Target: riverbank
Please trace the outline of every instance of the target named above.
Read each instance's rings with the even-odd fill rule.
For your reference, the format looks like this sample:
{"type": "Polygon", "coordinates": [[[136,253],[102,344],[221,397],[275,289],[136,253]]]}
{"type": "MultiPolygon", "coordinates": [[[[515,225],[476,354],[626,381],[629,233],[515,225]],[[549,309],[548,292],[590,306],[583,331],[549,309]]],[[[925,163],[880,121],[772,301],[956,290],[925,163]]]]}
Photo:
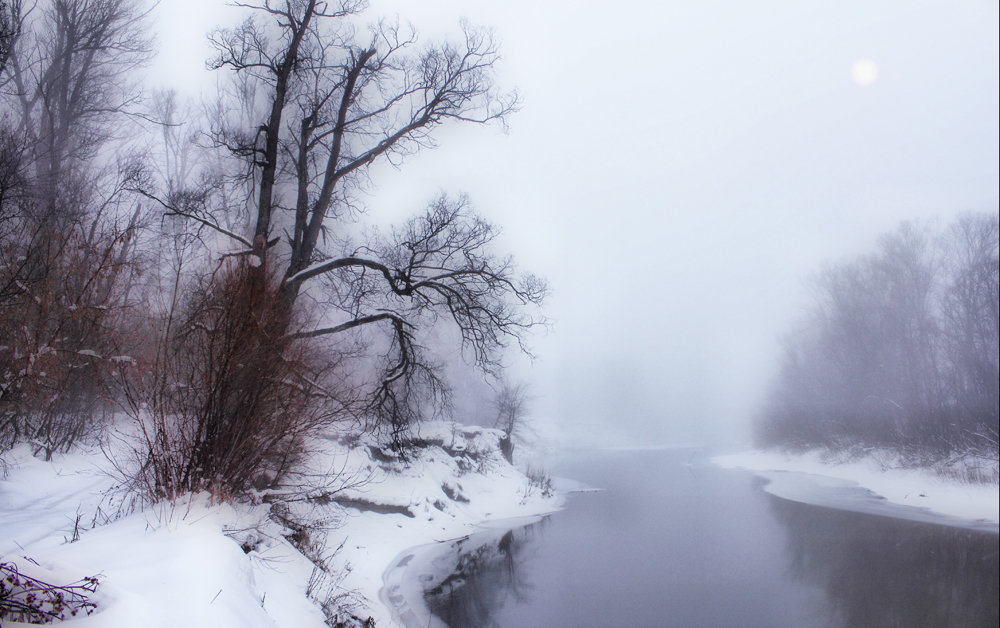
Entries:
{"type": "MultiPolygon", "coordinates": [[[[537,516],[559,509],[563,501],[542,474],[524,474],[505,460],[499,449],[500,431],[439,423],[422,425],[405,459],[362,438],[332,439],[319,444],[294,489],[260,492],[251,503],[218,503],[205,493],[141,509],[131,508],[107,458],[99,448],[55,457],[52,462],[37,460],[24,445],[5,453],[6,477],[0,476],[0,562],[15,563],[22,572],[60,585],[97,574],[100,584],[91,598],[98,606],[92,615],[68,619],[66,626],[102,628],[201,626],[217,628],[323,628],[331,617],[350,626],[372,618],[380,628],[397,625],[392,609],[380,598],[384,574],[398,555],[410,547],[466,536],[495,520],[537,516]]],[[[4,619],[4,627],[20,625],[4,619]]]]}
{"type": "Polygon", "coordinates": [[[990,476],[996,479],[997,459],[967,458],[956,463],[956,472],[947,476],[930,469],[905,466],[893,453],[882,450],[872,450],[860,455],[851,456],[816,450],[796,454],[770,450],[756,450],[713,457],[712,462],[722,467],[747,469],[770,481],[765,489],[779,496],[798,501],[841,508],[852,506],[840,496],[828,499],[830,483],[820,480],[826,478],[838,481],[837,487],[857,486],[870,491],[888,503],[910,509],[886,509],[880,512],[869,503],[855,502],[859,510],[892,516],[929,520],[925,515],[931,513],[940,516],[940,522],[975,527],[992,526],[995,530],[1000,522],[1000,493],[996,482],[974,482],[964,479],[974,474],[961,472],[963,465],[975,467],[977,477],[990,476]]]}
{"type": "Polygon", "coordinates": [[[341,526],[331,532],[326,546],[343,548],[337,562],[344,576],[339,588],[357,593],[364,601],[363,615],[371,616],[379,627],[403,625],[403,616],[426,616],[418,583],[403,583],[387,577],[416,547],[461,538],[511,520],[528,523],[563,507],[565,492],[556,489],[545,475],[523,472],[507,462],[500,453],[501,431],[437,422],[420,426],[419,443],[408,460],[379,460],[383,453],[355,449],[348,466],[365,474],[375,472],[360,487],[344,489],[335,499],[354,506],[345,511],[346,517],[341,526]],[[387,509],[400,509],[384,515],[387,509]]]}
{"type": "MultiPolygon", "coordinates": [[[[872,625],[996,626],[996,534],[940,525],[921,525],[895,517],[876,517],[776,498],[762,491],[762,482],[746,471],[723,469],[709,462],[706,448],[643,448],[557,452],[553,468],[559,474],[604,489],[572,497],[564,510],[538,523],[510,531],[483,532],[457,542],[417,548],[399,557],[399,581],[431,591],[425,602],[437,616],[454,626],[759,626],[806,628],[872,625]]],[[[413,625],[433,627],[416,616],[413,625]]],[[[865,493],[856,487],[843,493],[865,493]]]]}

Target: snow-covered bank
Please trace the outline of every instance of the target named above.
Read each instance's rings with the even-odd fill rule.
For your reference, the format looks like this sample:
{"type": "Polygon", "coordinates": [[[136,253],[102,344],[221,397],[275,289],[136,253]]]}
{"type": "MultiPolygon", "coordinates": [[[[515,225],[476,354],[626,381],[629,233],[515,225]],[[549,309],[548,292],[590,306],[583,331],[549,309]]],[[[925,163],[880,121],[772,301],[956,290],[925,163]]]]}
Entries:
{"type": "Polygon", "coordinates": [[[500,431],[434,423],[422,426],[419,437],[426,444],[418,448],[409,462],[382,461],[364,462],[365,453],[355,449],[354,454],[359,457],[351,466],[364,472],[375,471],[370,481],[356,489],[345,490],[337,497],[360,507],[349,509],[345,525],[333,532],[327,544],[333,547],[343,540],[345,561],[351,566],[341,585],[344,589],[358,591],[374,605],[367,610],[380,626],[404,625],[403,617],[426,619],[421,587],[401,582],[394,568],[412,550],[433,543],[456,539],[515,520],[527,523],[561,508],[564,501],[564,492],[553,490],[508,464],[499,453],[500,431]],[[366,503],[374,506],[404,508],[409,514],[381,514],[364,508],[366,503]]]}
{"type": "Polygon", "coordinates": [[[749,451],[741,453],[713,457],[712,462],[725,468],[745,468],[768,480],[767,491],[780,497],[808,503],[889,516],[997,531],[1000,520],[1000,493],[996,484],[976,484],[945,477],[926,469],[905,468],[889,462],[893,458],[883,452],[849,460],[836,460],[824,452],[814,451],[799,454],[771,451],[749,451]]]}
{"type": "Polygon", "coordinates": [[[561,507],[562,501],[539,476],[531,479],[507,463],[499,452],[499,431],[436,423],[423,426],[407,461],[360,439],[324,442],[296,492],[263,494],[258,504],[213,504],[206,494],[121,515],[121,493],[106,494],[115,481],[103,471],[110,464],[99,451],[61,456],[49,464],[33,458],[24,446],[4,454],[9,473],[0,482],[0,560],[16,562],[23,572],[60,584],[99,574],[100,585],[93,599],[99,605],[94,615],[69,619],[69,625],[116,628],[137,626],[288,627],[323,627],[326,618],[315,600],[332,600],[331,607],[346,605],[360,618],[372,617],[379,627],[398,625],[398,619],[380,595],[384,575],[407,548],[469,535],[496,520],[543,515],[561,507]],[[314,559],[324,557],[328,572],[316,568],[300,549],[314,559]]]}
{"type": "MultiPolygon", "coordinates": [[[[191,626],[324,626],[322,612],[306,598],[304,585],[313,566],[283,538],[277,525],[267,520],[266,506],[211,505],[207,495],[193,496],[174,504],[162,504],[117,518],[120,503],[104,494],[114,488],[114,481],[99,468],[108,463],[99,452],[70,454],[48,463],[32,458],[26,446],[4,454],[9,466],[7,478],[0,482],[0,560],[17,563],[20,571],[57,585],[96,575],[101,583],[92,599],[99,606],[93,615],[66,620],[68,625],[95,628],[191,626]],[[246,554],[231,533],[259,528],[262,538],[257,551],[246,554]]],[[[21,624],[3,621],[4,627],[21,624]]]]}

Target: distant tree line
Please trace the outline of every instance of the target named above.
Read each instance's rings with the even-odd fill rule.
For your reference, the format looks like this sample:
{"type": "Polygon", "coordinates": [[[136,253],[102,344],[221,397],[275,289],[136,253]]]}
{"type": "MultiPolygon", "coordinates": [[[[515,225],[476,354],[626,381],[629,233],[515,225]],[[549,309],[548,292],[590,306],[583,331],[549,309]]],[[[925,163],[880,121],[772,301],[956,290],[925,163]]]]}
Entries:
{"type": "Polygon", "coordinates": [[[780,372],[755,430],[759,445],[799,448],[862,445],[909,448],[940,455],[969,450],[996,452],[998,439],[998,324],[998,215],[994,214],[965,214],[941,230],[906,222],[881,238],[876,251],[855,260],[826,268],[814,279],[815,298],[806,318],[786,339],[780,372]]]}

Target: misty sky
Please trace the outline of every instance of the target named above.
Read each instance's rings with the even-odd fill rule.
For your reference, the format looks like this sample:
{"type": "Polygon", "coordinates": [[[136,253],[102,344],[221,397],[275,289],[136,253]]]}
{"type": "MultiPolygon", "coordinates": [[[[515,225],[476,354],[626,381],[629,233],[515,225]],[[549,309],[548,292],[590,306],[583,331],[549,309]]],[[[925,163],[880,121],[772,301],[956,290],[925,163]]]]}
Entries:
{"type": "MultiPolygon", "coordinates": [[[[647,443],[742,438],[775,368],[780,338],[808,298],[806,279],[823,264],[870,250],[878,235],[906,219],[942,219],[967,210],[998,210],[998,116],[998,7],[995,0],[808,1],[629,1],[617,2],[443,0],[430,2],[372,0],[367,16],[394,15],[413,23],[427,40],[457,33],[459,17],[494,27],[504,45],[499,81],[523,94],[524,109],[512,118],[508,135],[493,127],[451,126],[439,130],[439,148],[413,157],[400,169],[378,168],[369,204],[372,219],[383,224],[410,215],[439,192],[467,193],[479,211],[505,229],[501,244],[515,254],[521,266],[547,278],[554,289],[547,309],[554,331],[533,341],[539,360],[516,375],[533,383],[538,418],[584,433],[612,431],[617,438],[647,443]],[[851,67],[859,58],[875,61],[879,76],[869,87],[852,81],[851,67]]],[[[234,24],[235,11],[200,0],[162,0],[156,11],[160,54],[146,82],[194,95],[214,80],[204,72],[204,33],[215,24],[234,24]]]]}

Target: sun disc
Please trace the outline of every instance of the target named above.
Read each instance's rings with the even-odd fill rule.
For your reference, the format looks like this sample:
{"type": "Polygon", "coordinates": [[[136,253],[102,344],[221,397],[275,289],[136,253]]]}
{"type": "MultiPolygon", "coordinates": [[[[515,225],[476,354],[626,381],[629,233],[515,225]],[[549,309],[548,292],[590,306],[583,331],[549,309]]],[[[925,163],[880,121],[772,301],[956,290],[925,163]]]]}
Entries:
{"type": "Polygon", "coordinates": [[[855,61],[852,65],[850,71],[851,78],[854,83],[859,86],[865,87],[873,85],[877,81],[879,74],[879,69],[876,63],[872,59],[863,58],[855,61]]]}

